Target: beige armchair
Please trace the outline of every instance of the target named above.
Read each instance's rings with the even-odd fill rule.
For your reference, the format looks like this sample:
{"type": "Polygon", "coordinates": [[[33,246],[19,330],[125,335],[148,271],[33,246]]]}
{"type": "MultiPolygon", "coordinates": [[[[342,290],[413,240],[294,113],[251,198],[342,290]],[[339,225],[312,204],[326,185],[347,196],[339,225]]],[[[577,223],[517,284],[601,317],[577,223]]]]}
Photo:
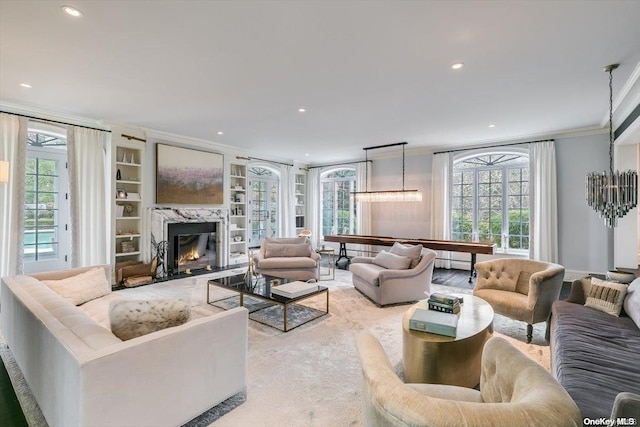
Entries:
{"type": "Polygon", "coordinates": [[[253,266],[255,273],[270,277],[294,280],[306,281],[314,279],[319,281],[319,271],[320,255],[313,251],[311,245],[305,237],[297,237],[293,238],[265,238],[261,245],[260,251],[253,254],[252,258],[253,266]]]}
{"type": "Polygon", "coordinates": [[[477,280],[473,294],[487,301],[493,308],[496,313],[527,323],[527,343],[531,342],[533,330],[533,324],[548,320],[553,302],[558,299],[562,285],[565,267],[557,264],[523,259],[502,258],[476,263],[477,280]]]}
{"type": "Polygon", "coordinates": [[[396,375],[382,347],[376,338],[365,332],[355,338],[362,368],[365,426],[427,426],[510,427],[551,426],[559,427],[582,426],[582,420],[578,407],[559,383],[542,367],[501,338],[495,337],[488,340],[483,350],[480,390],[440,384],[405,384],[396,375]]]}
{"type": "Polygon", "coordinates": [[[383,251],[375,257],[352,257],[349,269],[352,273],[353,286],[379,306],[410,302],[426,298],[425,292],[429,292],[436,255],[435,251],[417,246],[401,245],[397,244],[388,252],[383,251]],[[402,264],[408,257],[409,263],[402,264]],[[398,255],[403,253],[407,256],[398,255]]]}

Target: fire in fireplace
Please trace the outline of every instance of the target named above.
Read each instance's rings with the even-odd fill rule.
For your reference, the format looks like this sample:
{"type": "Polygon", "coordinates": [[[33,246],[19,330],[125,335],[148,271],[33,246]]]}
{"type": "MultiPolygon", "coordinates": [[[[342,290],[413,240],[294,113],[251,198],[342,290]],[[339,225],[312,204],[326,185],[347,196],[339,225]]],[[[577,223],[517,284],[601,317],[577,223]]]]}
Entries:
{"type": "Polygon", "coordinates": [[[168,232],[169,242],[168,258],[171,267],[168,273],[173,274],[189,271],[205,269],[216,265],[216,223],[177,223],[173,224],[169,224],[168,232]]]}
{"type": "Polygon", "coordinates": [[[187,270],[202,269],[215,264],[215,233],[201,233],[197,234],[182,235],[178,236],[179,247],[178,256],[178,271],[181,272],[187,270]]]}

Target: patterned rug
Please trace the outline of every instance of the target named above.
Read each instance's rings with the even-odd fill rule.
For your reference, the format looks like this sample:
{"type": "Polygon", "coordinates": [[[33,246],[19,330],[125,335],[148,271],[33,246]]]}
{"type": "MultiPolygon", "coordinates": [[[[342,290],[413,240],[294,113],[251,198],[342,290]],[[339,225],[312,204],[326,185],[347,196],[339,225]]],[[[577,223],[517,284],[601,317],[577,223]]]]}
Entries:
{"type": "MultiPolygon", "coordinates": [[[[329,314],[305,324],[286,333],[254,321],[249,321],[249,345],[248,388],[246,394],[235,396],[188,423],[189,427],[212,426],[248,427],[259,426],[363,426],[360,389],[361,373],[353,337],[360,331],[368,331],[378,338],[383,346],[395,371],[402,377],[402,316],[409,306],[401,305],[379,308],[352,287],[350,272],[337,269],[335,280],[320,282],[329,288],[329,314]]],[[[130,299],[187,298],[191,301],[192,316],[196,318],[224,310],[206,303],[207,276],[198,276],[118,291],[130,299]]],[[[544,338],[544,323],[535,325],[533,343],[525,344],[526,328],[524,324],[496,314],[494,321],[494,333],[505,338],[532,359],[549,369],[549,347],[544,338]]],[[[4,361],[30,426],[47,426],[9,350],[0,341],[0,355],[4,361]]],[[[471,290],[433,284],[432,291],[470,294],[471,290]]],[[[324,296],[309,299],[309,307],[324,310],[324,296]]],[[[211,286],[211,300],[225,298],[225,290],[211,286]]],[[[261,310],[271,320],[281,319],[282,312],[261,310]]]]}

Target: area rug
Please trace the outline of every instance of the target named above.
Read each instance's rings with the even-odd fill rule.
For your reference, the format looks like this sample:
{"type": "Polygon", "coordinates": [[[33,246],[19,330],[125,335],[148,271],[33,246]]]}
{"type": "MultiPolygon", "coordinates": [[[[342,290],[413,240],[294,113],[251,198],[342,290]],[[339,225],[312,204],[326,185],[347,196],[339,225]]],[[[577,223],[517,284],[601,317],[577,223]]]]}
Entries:
{"type": "MultiPolygon", "coordinates": [[[[360,331],[368,331],[379,339],[398,375],[402,378],[402,316],[410,305],[399,305],[380,308],[352,287],[349,271],[337,270],[335,280],[320,282],[329,288],[329,314],[305,324],[286,333],[254,321],[249,321],[249,345],[248,386],[246,394],[219,405],[191,422],[190,427],[211,425],[235,427],[274,426],[363,426],[361,394],[361,374],[354,338],[360,331]]],[[[191,301],[193,317],[199,317],[223,310],[205,303],[207,276],[198,276],[119,291],[131,299],[149,299],[174,297],[187,298],[191,301]]],[[[544,338],[544,323],[535,325],[532,344],[526,344],[526,325],[496,314],[494,322],[494,334],[505,338],[524,353],[547,369],[550,365],[548,344],[544,338]]],[[[15,366],[9,372],[24,410],[30,426],[46,426],[35,402],[29,406],[29,391],[25,384],[19,385],[19,370],[15,366]]],[[[469,294],[472,290],[433,284],[432,291],[469,294]]],[[[9,368],[12,357],[6,346],[0,345],[0,354],[9,368]]],[[[212,287],[212,299],[223,298],[225,290],[212,287]]],[[[324,309],[322,296],[315,304],[324,309]]]]}

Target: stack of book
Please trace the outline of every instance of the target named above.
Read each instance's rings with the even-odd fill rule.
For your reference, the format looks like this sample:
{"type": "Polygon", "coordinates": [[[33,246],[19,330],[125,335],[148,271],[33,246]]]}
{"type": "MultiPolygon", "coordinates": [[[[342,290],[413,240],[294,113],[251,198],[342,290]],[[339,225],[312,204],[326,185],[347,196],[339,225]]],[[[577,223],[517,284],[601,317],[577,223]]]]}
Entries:
{"type": "Polygon", "coordinates": [[[448,313],[458,314],[460,311],[460,305],[462,302],[462,298],[450,295],[439,293],[432,293],[427,301],[429,310],[433,310],[448,313]]]}
{"type": "Polygon", "coordinates": [[[409,328],[413,330],[447,336],[456,337],[457,332],[458,314],[446,313],[431,310],[427,310],[419,308],[416,308],[409,322],[409,328]]]}

